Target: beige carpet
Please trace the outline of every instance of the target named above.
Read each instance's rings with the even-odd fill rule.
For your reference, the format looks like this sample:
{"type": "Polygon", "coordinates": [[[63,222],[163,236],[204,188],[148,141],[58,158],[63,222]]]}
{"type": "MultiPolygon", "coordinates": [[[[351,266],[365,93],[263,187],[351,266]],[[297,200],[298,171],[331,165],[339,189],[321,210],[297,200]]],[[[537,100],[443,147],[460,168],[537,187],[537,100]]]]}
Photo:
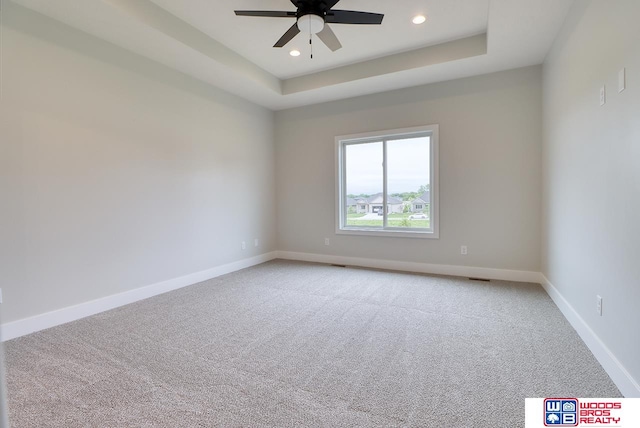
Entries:
{"type": "Polygon", "coordinates": [[[621,395],[587,348],[539,285],[502,282],[483,283],[457,278],[406,274],[282,261],[274,261],[6,343],[10,417],[13,427],[436,427],[523,427],[525,397],[607,397],[621,395]]]}

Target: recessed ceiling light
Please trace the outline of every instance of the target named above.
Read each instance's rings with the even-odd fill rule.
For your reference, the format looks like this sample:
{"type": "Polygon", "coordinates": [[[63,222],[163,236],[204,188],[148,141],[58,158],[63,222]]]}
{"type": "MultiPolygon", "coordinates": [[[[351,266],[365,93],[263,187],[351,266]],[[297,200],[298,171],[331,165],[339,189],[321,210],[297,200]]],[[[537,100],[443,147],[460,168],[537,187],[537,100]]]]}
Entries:
{"type": "Polygon", "coordinates": [[[426,17],[423,15],[418,15],[413,18],[412,22],[417,25],[424,23],[426,21],[426,17]]]}
{"type": "Polygon", "coordinates": [[[302,53],[298,50],[291,50],[290,53],[291,56],[296,57],[300,56],[301,54],[302,53]]]}

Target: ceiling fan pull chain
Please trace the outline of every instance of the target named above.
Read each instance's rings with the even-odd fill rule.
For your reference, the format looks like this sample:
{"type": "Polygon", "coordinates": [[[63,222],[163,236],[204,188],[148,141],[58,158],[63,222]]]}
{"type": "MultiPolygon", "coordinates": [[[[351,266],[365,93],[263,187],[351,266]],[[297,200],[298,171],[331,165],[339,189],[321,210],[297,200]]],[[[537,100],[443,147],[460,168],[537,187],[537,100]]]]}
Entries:
{"type": "Polygon", "coordinates": [[[311,33],[311,15],[308,16],[309,22],[309,48],[311,52],[311,59],[313,59],[313,44],[312,39],[313,41],[313,33],[311,33]]]}
{"type": "Polygon", "coordinates": [[[311,16],[309,14],[309,35],[310,53],[310,59],[313,59],[313,47],[312,40],[311,21],[311,16]]]}

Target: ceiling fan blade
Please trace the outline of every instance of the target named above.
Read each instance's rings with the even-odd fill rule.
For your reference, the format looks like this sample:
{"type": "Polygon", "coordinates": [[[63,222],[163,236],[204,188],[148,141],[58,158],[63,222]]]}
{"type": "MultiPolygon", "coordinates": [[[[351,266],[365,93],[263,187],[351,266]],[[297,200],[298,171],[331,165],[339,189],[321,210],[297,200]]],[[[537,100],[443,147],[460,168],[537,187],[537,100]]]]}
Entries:
{"type": "Polygon", "coordinates": [[[327,13],[326,18],[326,23],[345,24],[354,24],[377,25],[381,24],[384,16],[383,14],[365,12],[342,10],[332,10],[327,13]]]}
{"type": "Polygon", "coordinates": [[[296,18],[296,12],[280,11],[265,11],[243,10],[236,10],[235,13],[238,16],[243,16],[266,17],[280,17],[287,18],[291,17],[296,18]]]}
{"type": "Polygon", "coordinates": [[[322,31],[316,34],[320,39],[331,51],[335,51],[343,47],[342,46],[337,37],[330,27],[327,25],[325,25],[322,31]]]}
{"type": "Polygon", "coordinates": [[[279,48],[283,47],[297,35],[300,31],[298,27],[296,22],[290,28],[276,43],[273,47],[279,47],[279,48]]]}

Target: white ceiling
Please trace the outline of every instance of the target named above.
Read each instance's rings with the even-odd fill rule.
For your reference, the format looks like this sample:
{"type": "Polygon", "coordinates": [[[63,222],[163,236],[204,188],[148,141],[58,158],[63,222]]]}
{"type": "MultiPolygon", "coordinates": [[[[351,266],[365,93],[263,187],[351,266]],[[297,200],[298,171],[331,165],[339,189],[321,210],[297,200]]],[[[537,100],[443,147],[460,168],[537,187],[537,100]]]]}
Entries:
{"type": "Polygon", "coordinates": [[[344,47],[333,53],[315,37],[313,59],[309,58],[308,38],[299,33],[283,50],[271,47],[295,21],[289,18],[236,17],[233,9],[264,10],[295,10],[289,0],[24,0],[14,2],[257,103],[276,110],[531,65],[542,63],[574,0],[405,0],[392,2],[388,0],[341,0],[334,9],[358,10],[386,14],[381,26],[330,25],[344,47]],[[417,14],[427,15],[427,22],[421,25],[411,24],[411,18],[417,14]],[[303,54],[295,59],[287,53],[295,47],[303,54]]]}
{"type": "Polygon", "coordinates": [[[284,79],[412,49],[486,32],[489,0],[449,0],[443,1],[405,0],[401,1],[341,0],[334,8],[380,13],[385,14],[382,26],[368,25],[361,26],[334,24],[330,26],[342,43],[343,48],[335,52],[331,51],[314,36],[314,60],[309,59],[308,35],[300,34],[282,49],[272,48],[274,44],[295,21],[294,19],[274,18],[236,17],[233,11],[249,9],[296,11],[290,0],[234,0],[225,8],[210,0],[191,0],[178,2],[174,0],[151,0],[174,15],[194,26],[277,77],[284,79]],[[417,14],[429,14],[429,24],[413,25],[410,20],[417,14]],[[298,58],[292,58],[288,53],[293,47],[304,53],[298,58]],[[447,21],[452,16],[456,16],[456,26],[451,26],[447,21]]]}

